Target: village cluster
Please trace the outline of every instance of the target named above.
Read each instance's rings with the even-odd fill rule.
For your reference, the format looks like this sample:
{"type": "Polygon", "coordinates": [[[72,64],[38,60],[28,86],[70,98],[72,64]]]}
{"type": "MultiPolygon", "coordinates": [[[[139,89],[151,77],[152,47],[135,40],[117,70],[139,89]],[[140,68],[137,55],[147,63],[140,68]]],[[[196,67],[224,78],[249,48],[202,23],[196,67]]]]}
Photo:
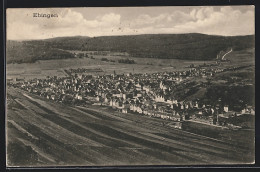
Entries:
{"type": "Polygon", "coordinates": [[[48,77],[45,79],[34,79],[27,81],[21,80],[17,82],[7,82],[11,85],[41,96],[53,101],[55,101],[66,104],[84,106],[88,104],[93,104],[112,107],[114,109],[123,113],[134,113],[175,121],[176,127],[181,128],[181,121],[188,120],[196,121],[196,122],[225,127],[227,126],[238,127],[228,123],[228,119],[245,113],[254,114],[254,109],[249,107],[239,112],[230,111],[228,106],[203,104],[198,100],[190,101],[176,100],[173,93],[173,88],[180,84],[187,84],[190,78],[195,77],[210,77],[220,72],[227,70],[233,70],[233,68],[220,69],[206,68],[197,68],[191,67],[185,71],[168,72],[148,74],[117,74],[97,75],[85,75],[86,69],[74,69],[68,70],[70,75],[66,77],[48,77]]]}

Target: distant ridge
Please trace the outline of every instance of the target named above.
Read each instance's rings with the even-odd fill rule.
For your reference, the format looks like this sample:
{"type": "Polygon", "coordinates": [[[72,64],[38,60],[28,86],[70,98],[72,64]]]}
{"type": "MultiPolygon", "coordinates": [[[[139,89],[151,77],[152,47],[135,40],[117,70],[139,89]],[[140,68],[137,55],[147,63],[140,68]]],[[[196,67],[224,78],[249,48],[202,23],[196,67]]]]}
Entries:
{"type": "Polygon", "coordinates": [[[181,59],[185,60],[189,59],[196,60],[208,60],[216,58],[220,51],[224,51],[231,48],[235,51],[254,47],[255,38],[254,35],[238,36],[228,36],[208,35],[197,33],[191,33],[187,34],[151,34],[135,35],[113,36],[88,37],[86,36],[58,37],[41,40],[19,41],[7,41],[7,63],[17,62],[21,63],[26,62],[33,62],[37,60],[67,58],[71,58],[75,57],[71,53],[62,50],[73,50],[98,51],[127,52],[130,56],[139,57],[174,59],[181,59]]]}

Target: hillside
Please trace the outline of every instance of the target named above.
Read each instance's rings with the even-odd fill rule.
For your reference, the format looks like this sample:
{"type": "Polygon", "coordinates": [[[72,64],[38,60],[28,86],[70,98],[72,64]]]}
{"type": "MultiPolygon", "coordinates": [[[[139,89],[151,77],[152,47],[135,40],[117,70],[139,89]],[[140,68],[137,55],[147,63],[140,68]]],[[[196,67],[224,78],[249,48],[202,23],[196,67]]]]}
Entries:
{"type": "Polygon", "coordinates": [[[74,58],[74,55],[66,51],[54,48],[52,48],[48,46],[44,46],[25,42],[7,41],[6,56],[6,62],[9,63],[32,63],[38,60],[60,59],[69,58],[74,58]]]}
{"type": "Polygon", "coordinates": [[[79,36],[75,37],[64,37],[41,40],[25,41],[20,42],[16,41],[7,41],[7,63],[18,62],[33,62],[40,59],[74,58],[73,54],[62,50],[73,50],[96,51],[126,52],[131,55],[129,56],[154,58],[175,59],[179,59],[206,60],[215,59],[217,55],[220,51],[224,51],[232,47],[233,51],[254,47],[254,35],[226,37],[192,33],[190,34],[164,34],[142,35],[115,36],[89,37],[83,37],[79,36]]]}

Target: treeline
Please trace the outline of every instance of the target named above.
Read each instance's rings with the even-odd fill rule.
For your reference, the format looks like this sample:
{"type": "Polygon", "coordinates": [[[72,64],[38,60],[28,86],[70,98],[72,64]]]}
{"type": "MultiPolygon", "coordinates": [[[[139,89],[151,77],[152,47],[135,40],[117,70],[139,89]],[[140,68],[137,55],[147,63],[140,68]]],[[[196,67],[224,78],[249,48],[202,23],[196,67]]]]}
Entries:
{"type": "Polygon", "coordinates": [[[105,61],[108,62],[110,61],[106,58],[101,58],[101,61],[105,61]]]}
{"type": "MultiPolygon", "coordinates": [[[[21,60],[19,54],[21,54],[25,59],[21,61],[31,61],[37,58],[35,54],[42,54],[46,51],[53,49],[58,53],[62,53],[67,57],[72,55],[57,50],[67,50],[98,51],[117,52],[127,53],[133,57],[140,57],[172,59],[179,59],[206,60],[215,59],[220,51],[225,51],[231,48],[235,51],[237,50],[241,50],[255,47],[255,35],[241,36],[216,36],[192,33],[190,34],[161,34],[139,35],[117,36],[88,37],[67,37],[47,39],[43,40],[25,41],[21,42],[15,41],[7,41],[7,47],[9,55],[7,61],[10,62],[9,58],[17,58],[12,55],[18,55],[18,60],[21,60]],[[22,44],[17,49],[11,48],[15,44],[22,44]],[[31,47],[34,47],[35,51],[33,51],[31,47]]],[[[57,55],[52,57],[54,58],[61,58],[57,55]]],[[[42,58],[51,58],[45,56],[42,58]]]]}
{"type": "Polygon", "coordinates": [[[100,51],[125,52],[129,54],[130,56],[135,57],[161,58],[168,59],[181,59],[204,60],[215,59],[220,51],[225,51],[232,47],[234,51],[239,50],[250,48],[254,47],[254,35],[246,36],[235,36],[231,37],[219,36],[215,36],[200,34],[156,34],[154,35],[144,35],[122,36],[107,36],[91,38],[87,39],[85,44],[81,47],[83,50],[100,51]]]}
{"type": "Polygon", "coordinates": [[[42,60],[59,59],[73,58],[75,57],[73,54],[66,51],[54,48],[48,48],[44,46],[33,45],[28,43],[20,42],[8,41],[8,45],[6,51],[6,62],[9,63],[32,63],[38,60],[42,60]]]}
{"type": "Polygon", "coordinates": [[[126,58],[128,59],[119,59],[118,62],[121,63],[131,64],[135,64],[136,62],[134,60],[130,59],[126,58]]]}
{"type": "Polygon", "coordinates": [[[221,86],[215,85],[208,88],[206,93],[202,101],[206,102],[210,104],[219,104],[223,106],[228,104],[231,110],[240,111],[247,105],[255,106],[255,89],[253,85],[239,86],[221,86]]]}
{"type": "MultiPolygon", "coordinates": [[[[118,63],[133,64],[137,64],[136,63],[134,60],[130,59],[126,58],[128,59],[120,59],[119,58],[118,63]]],[[[107,58],[103,57],[102,59],[101,57],[101,61],[110,62],[115,62],[115,60],[110,60],[107,58]]]]}

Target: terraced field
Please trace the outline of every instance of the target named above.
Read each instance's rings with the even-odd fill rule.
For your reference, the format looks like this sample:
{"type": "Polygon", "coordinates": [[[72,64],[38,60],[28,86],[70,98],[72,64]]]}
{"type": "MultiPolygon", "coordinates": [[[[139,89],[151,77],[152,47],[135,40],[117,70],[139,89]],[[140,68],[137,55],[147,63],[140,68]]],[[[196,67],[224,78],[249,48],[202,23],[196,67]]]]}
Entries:
{"type": "Polygon", "coordinates": [[[8,88],[7,94],[7,164],[9,166],[96,166],[135,165],[187,165],[210,164],[233,164],[250,163],[254,162],[254,151],[252,145],[243,144],[239,144],[234,140],[220,140],[194,134],[170,127],[170,122],[168,121],[132,114],[123,114],[115,112],[104,107],[70,107],[57,103],[46,101],[40,97],[26,93],[18,89],[8,88]]]}

